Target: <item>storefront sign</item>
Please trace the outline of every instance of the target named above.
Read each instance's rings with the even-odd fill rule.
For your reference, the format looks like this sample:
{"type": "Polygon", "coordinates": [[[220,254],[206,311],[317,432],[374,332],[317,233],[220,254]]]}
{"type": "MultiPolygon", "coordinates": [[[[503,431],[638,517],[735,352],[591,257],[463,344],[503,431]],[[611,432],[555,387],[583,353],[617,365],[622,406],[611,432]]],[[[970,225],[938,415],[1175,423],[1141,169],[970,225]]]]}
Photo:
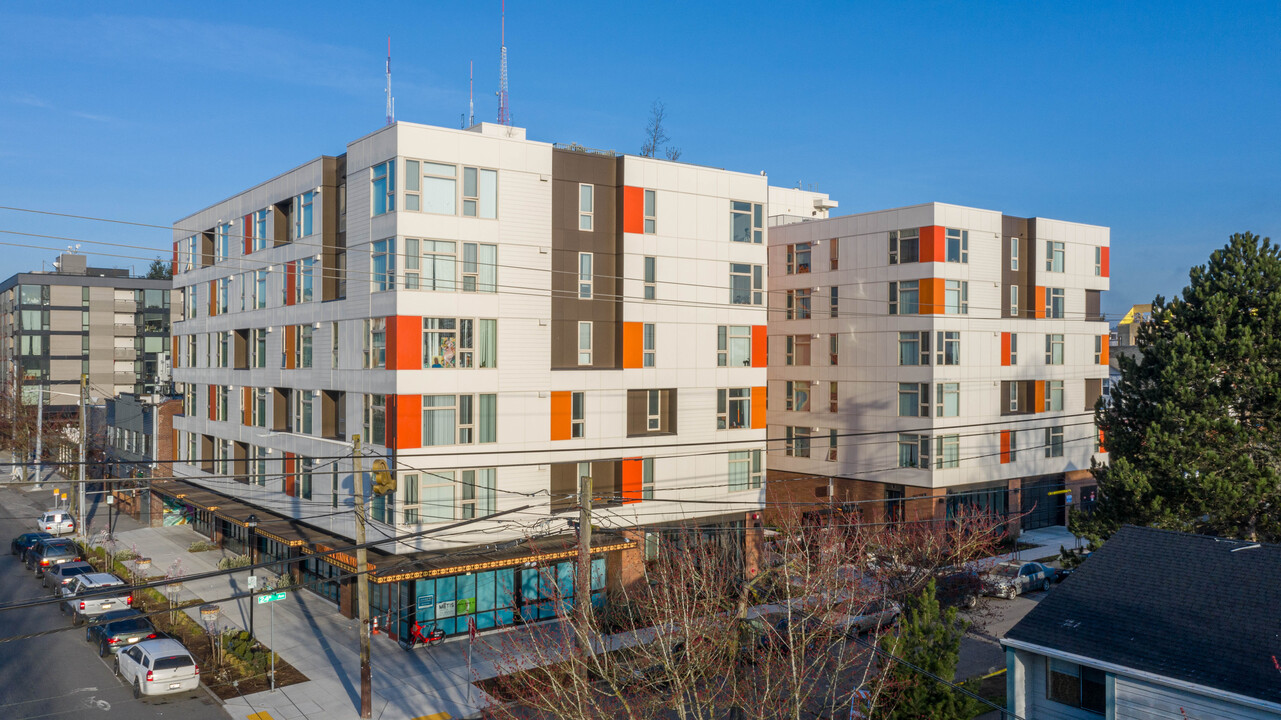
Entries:
{"type": "Polygon", "coordinates": [[[452,600],[448,601],[443,601],[435,605],[435,615],[437,619],[448,618],[453,617],[455,614],[456,602],[452,600]]]}
{"type": "Polygon", "coordinates": [[[435,595],[421,595],[417,597],[416,604],[416,610],[420,612],[424,611],[433,610],[435,603],[435,595]]]}
{"type": "Polygon", "coordinates": [[[476,612],[476,598],[459,598],[457,601],[457,607],[456,611],[458,615],[470,614],[476,612]]]}

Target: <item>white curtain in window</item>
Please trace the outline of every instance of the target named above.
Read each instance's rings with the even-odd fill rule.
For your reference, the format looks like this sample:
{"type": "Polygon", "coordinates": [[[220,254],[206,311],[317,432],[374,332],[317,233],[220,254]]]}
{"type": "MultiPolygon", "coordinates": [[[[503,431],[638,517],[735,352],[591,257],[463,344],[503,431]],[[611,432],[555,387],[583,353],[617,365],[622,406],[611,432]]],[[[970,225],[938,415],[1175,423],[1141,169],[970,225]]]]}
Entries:
{"type": "Polygon", "coordinates": [[[451,471],[425,473],[424,477],[420,503],[421,515],[424,522],[450,521],[455,518],[454,498],[455,494],[454,481],[455,473],[451,471]]]}
{"type": "Polygon", "coordinates": [[[496,394],[480,394],[479,399],[479,416],[478,420],[479,438],[479,443],[490,443],[496,441],[496,394]]]}
{"type": "Polygon", "coordinates": [[[456,396],[450,395],[429,395],[423,397],[424,414],[423,419],[423,444],[429,446],[455,444],[456,418],[456,396]]]}
{"type": "Polygon", "coordinates": [[[479,319],[478,324],[478,368],[496,368],[496,319],[479,319]]]}

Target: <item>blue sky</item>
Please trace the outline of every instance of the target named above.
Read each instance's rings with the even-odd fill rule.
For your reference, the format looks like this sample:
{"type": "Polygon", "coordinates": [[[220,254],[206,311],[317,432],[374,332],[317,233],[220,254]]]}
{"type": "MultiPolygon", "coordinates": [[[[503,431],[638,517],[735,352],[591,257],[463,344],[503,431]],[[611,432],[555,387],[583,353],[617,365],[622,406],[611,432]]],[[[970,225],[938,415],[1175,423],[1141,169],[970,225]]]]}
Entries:
{"type": "MultiPolygon", "coordinates": [[[[773,184],[810,186],[833,195],[844,214],[936,200],[1112,227],[1112,288],[1103,307],[1110,314],[1183,288],[1189,270],[1238,230],[1281,235],[1281,144],[1276,140],[1281,97],[1280,12],[1275,3],[681,3],[512,3],[508,7],[511,107],[531,138],[637,152],[652,100],[667,103],[669,132],[686,161],[769,175],[773,184]]],[[[0,10],[0,204],[163,225],[320,154],[334,154],[384,122],[383,67],[386,37],[391,34],[398,119],[456,127],[467,109],[467,62],[475,60],[477,119],[494,120],[499,57],[498,2],[356,5],[318,0],[306,4],[216,3],[6,3],[0,10]]],[[[167,231],[0,211],[0,230],[146,246],[168,253],[167,231]]],[[[9,272],[38,267],[56,252],[0,246],[9,272]]],[[[144,268],[151,251],[99,248],[94,263],[144,268]]],[[[0,241],[62,248],[68,241],[0,233],[0,241]]]]}

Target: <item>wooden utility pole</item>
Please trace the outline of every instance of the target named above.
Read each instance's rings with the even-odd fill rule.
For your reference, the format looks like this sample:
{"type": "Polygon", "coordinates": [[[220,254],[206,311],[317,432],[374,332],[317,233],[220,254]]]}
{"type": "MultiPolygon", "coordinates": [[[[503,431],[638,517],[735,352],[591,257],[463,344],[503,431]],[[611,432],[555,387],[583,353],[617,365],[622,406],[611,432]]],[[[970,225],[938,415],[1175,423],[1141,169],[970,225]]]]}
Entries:
{"type": "Polygon", "coordinates": [[[366,524],[361,453],[361,438],[358,433],[352,437],[353,447],[353,483],[356,523],[357,614],[359,627],[359,644],[361,671],[361,718],[372,718],[371,633],[369,611],[369,595],[366,541],[366,524]]]}
{"type": "MultiPolygon", "coordinates": [[[[577,576],[575,584],[575,609],[580,621],[580,627],[585,632],[589,625],[591,609],[590,570],[591,521],[592,515],[592,475],[582,475],[580,481],[579,542],[577,576]]],[[[585,645],[581,648],[585,656],[590,651],[585,645]]]]}
{"type": "Polygon", "coordinates": [[[86,514],[85,510],[87,470],[87,406],[88,375],[82,373],[79,394],[80,407],[79,422],[80,443],[79,452],[79,469],[77,474],[78,486],[75,492],[75,496],[77,500],[77,532],[83,533],[87,536],[84,524],[86,514]]]}

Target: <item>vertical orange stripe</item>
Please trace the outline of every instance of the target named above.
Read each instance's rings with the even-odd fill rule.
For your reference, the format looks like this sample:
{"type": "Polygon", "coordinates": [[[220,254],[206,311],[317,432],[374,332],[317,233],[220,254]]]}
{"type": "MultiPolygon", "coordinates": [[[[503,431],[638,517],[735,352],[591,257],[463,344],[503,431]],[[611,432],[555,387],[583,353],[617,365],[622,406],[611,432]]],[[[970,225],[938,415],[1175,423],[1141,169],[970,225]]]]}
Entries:
{"type": "Polygon", "coordinates": [[[247,387],[242,387],[242,422],[244,426],[252,426],[252,409],[251,388],[247,387]]]}
{"type": "Polygon", "coordinates": [[[1038,413],[1044,412],[1046,404],[1045,399],[1045,381],[1034,381],[1034,404],[1035,412],[1038,413]]]}
{"type": "Polygon", "coordinates": [[[1109,335],[1101,335],[1101,344],[1100,365],[1108,365],[1110,361],[1110,347],[1109,343],[1110,339],[1109,335]]]}
{"type": "Polygon", "coordinates": [[[297,335],[299,331],[299,326],[284,326],[284,369],[296,369],[296,364],[295,356],[297,345],[297,335]]]}
{"type": "Polygon", "coordinates": [[[1010,366],[1011,333],[1007,332],[1001,332],[1001,366],[1010,366]]]}
{"type": "Polygon", "coordinates": [[[643,487],[643,458],[625,458],[622,462],[621,485],[622,504],[627,504],[641,502],[643,487]]]}
{"type": "Polygon", "coordinates": [[[1102,429],[1098,429],[1098,435],[1099,453],[1103,453],[1107,452],[1104,443],[1104,432],[1102,429]]]}
{"type": "Polygon", "coordinates": [[[643,367],[643,322],[623,322],[623,350],[622,365],[623,369],[639,368],[643,367]]]}
{"type": "Polygon", "coordinates": [[[1006,464],[1010,462],[1010,434],[1008,430],[1002,430],[1000,434],[1000,464],[1006,464]]]}
{"type": "Polygon", "coordinates": [[[945,229],[941,226],[927,226],[920,228],[919,244],[919,254],[920,262],[943,262],[946,256],[945,251],[945,229]]]}
{"type": "Polygon", "coordinates": [[[409,449],[422,447],[422,395],[398,395],[387,397],[394,405],[389,411],[395,423],[389,429],[388,446],[397,449],[409,449]]]}
{"type": "Polygon", "coordinates": [[[571,438],[572,408],[572,391],[553,391],[551,395],[550,426],[550,440],[566,440],[571,438]]]}
{"type": "Polygon", "coordinates": [[[1045,309],[1046,293],[1046,288],[1042,286],[1035,286],[1033,295],[1034,313],[1034,318],[1042,319],[1046,317],[1045,309]]]}
{"type": "Polygon", "coordinates": [[[623,232],[628,233],[642,234],[644,230],[643,204],[644,200],[644,189],[639,187],[623,186],[623,207],[622,211],[623,223],[623,232]]]}
{"type": "Polygon", "coordinates": [[[387,369],[399,370],[422,369],[422,316],[392,316],[386,318],[387,340],[387,369]]]}
{"type": "Polygon", "coordinates": [[[252,252],[253,219],[252,214],[243,217],[243,235],[244,253],[247,255],[252,252]]]}
{"type": "Polygon", "coordinates": [[[173,257],[171,269],[171,276],[176,276],[178,273],[178,250],[179,242],[175,241],[173,244],[173,257]]]}
{"type": "Polygon", "coordinates": [[[751,356],[751,367],[767,367],[768,347],[768,341],[767,326],[763,325],[753,325],[751,332],[751,341],[752,345],[751,356]]]}
{"type": "Polygon", "coordinates": [[[1110,247],[1101,247],[1101,277],[1110,277],[1110,247]]]}
{"type": "Polygon", "coordinates": [[[751,428],[756,429],[762,429],[766,428],[767,387],[751,387],[751,428]]]}
{"type": "Polygon", "coordinates": [[[209,310],[208,314],[211,318],[217,315],[217,290],[216,292],[217,281],[215,280],[209,282],[209,310]]]}
{"type": "Polygon", "coordinates": [[[296,277],[297,269],[297,261],[291,261],[286,264],[285,291],[285,305],[291,305],[295,304],[296,277]]]}
{"type": "Polygon", "coordinates": [[[209,385],[208,388],[208,418],[211,420],[217,420],[216,413],[216,400],[217,386],[209,385]]]}
{"type": "Polygon", "coordinates": [[[284,491],[287,496],[297,497],[296,465],[295,454],[288,452],[283,453],[284,459],[284,491]]]}
{"type": "Polygon", "coordinates": [[[922,278],[919,282],[919,314],[943,314],[945,309],[945,280],[941,278],[922,278]]]}

